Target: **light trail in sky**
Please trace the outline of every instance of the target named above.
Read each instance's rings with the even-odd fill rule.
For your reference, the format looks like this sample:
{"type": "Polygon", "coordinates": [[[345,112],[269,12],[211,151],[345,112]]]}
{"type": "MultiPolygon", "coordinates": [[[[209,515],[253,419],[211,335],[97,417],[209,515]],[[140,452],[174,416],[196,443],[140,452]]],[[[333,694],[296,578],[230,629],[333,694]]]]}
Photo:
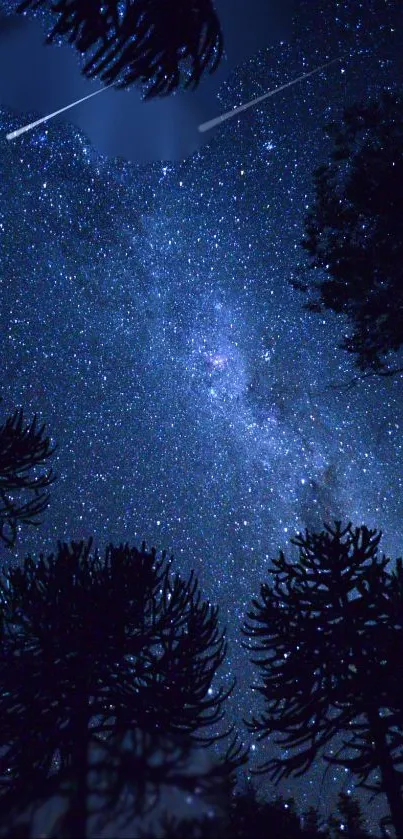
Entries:
{"type": "Polygon", "coordinates": [[[198,128],[199,132],[205,132],[255,105],[291,86],[306,79],[314,74],[319,72],[334,63],[340,61],[343,57],[337,57],[325,63],[311,71],[300,76],[238,107],[222,115],[199,125],[198,128]]]}
{"type": "MultiPolygon", "coordinates": [[[[302,75],[232,110],[199,125],[198,130],[203,133],[244,111],[256,104],[304,80],[328,67],[332,64],[341,60],[341,57],[337,57],[302,75]]],[[[54,112],[11,132],[6,135],[7,140],[13,140],[25,133],[72,108],[115,85],[115,82],[108,85],[81,98],[54,112]]]]}
{"type": "Polygon", "coordinates": [[[94,96],[104,91],[113,86],[116,83],[112,83],[68,105],[46,116],[39,119],[16,130],[11,132],[6,135],[7,140],[13,140],[17,138],[21,135],[44,123],[45,122],[94,96]]]}

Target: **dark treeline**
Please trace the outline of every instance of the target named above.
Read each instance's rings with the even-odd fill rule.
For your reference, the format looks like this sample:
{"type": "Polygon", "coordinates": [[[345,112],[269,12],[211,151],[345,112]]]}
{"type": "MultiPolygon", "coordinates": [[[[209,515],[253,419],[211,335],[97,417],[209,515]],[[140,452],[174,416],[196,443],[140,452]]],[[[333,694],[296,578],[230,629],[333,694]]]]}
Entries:
{"type": "MultiPolygon", "coordinates": [[[[355,797],[341,792],[338,799],[337,814],[330,816],[327,820],[321,819],[316,809],[312,806],[302,813],[298,813],[294,798],[284,798],[280,795],[270,801],[265,801],[258,798],[253,785],[249,784],[246,790],[232,795],[220,816],[205,815],[200,818],[186,819],[178,819],[167,815],[161,819],[158,829],[151,835],[149,831],[141,832],[140,839],[153,839],[158,836],[162,839],[253,839],[282,839],[287,836],[291,839],[340,839],[344,836],[350,839],[377,839],[366,830],[360,806],[355,797]]],[[[379,838],[387,836],[386,825],[381,823],[379,838]]]]}
{"type": "MultiPolygon", "coordinates": [[[[218,609],[203,599],[193,572],[187,580],[172,572],[172,558],[126,545],[108,546],[102,557],[90,540],[59,545],[55,554],[26,557],[22,567],[4,568],[0,585],[1,611],[0,709],[2,739],[0,761],[0,823],[4,836],[31,834],[37,811],[56,796],[62,801],[60,814],[49,835],[56,837],[86,837],[96,815],[96,829],[125,824],[149,814],[167,789],[181,790],[211,805],[213,814],[188,823],[167,819],[160,825],[163,836],[366,836],[358,804],[346,794],[339,799],[340,816],[321,826],[316,812],[298,815],[292,801],[258,802],[252,789],[234,796],[236,771],[249,760],[239,736],[225,721],[226,704],[234,685],[212,688],[213,678],[222,671],[226,649],[224,632],[220,630],[218,609]],[[203,751],[208,757],[204,763],[197,758],[203,751]],[[221,743],[221,756],[211,746],[221,743]]],[[[273,562],[274,583],[263,582],[241,628],[258,675],[253,689],[261,694],[261,715],[244,720],[247,727],[260,738],[275,734],[274,742],[286,750],[251,772],[266,773],[274,786],[284,777],[301,777],[315,761],[348,767],[357,786],[386,795],[396,836],[403,837],[402,759],[403,733],[402,666],[403,654],[403,573],[401,560],[389,571],[390,560],[377,552],[382,533],[337,522],[318,533],[300,534],[290,541],[299,549],[298,560],[288,560],[282,552],[273,562]],[[326,755],[326,747],[340,735],[344,746],[334,756],[326,755]]]]}

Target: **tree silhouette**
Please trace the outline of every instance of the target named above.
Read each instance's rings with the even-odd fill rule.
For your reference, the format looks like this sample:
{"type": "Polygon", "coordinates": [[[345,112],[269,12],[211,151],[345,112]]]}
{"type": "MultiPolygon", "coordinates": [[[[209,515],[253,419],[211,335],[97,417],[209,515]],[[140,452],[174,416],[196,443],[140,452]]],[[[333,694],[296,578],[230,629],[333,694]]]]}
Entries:
{"type": "Polygon", "coordinates": [[[329,161],[316,169],[314,174],[315,198],[305,218],[305,237],[301,243],[308,256],[307,264],[302,267],[303,280],[295,279],[290,284],[311,295],[305,308],[315,311],[331,310],[345,315],[352,331],[339,345],[354,356],[356,365],[361,372],[392,375],[403,368],[389,366],[390,356],[403,346],[403,208],[401,197],[403,186],[403,96],[386,91],[378,100],[345,109],[342,123],[328,125],[326,131],[333,143],[329,161]]]}
{"type": "Polygon", "coordinates": [[[341,817],[331,816],[328,821],[329,826],[331,830],[331,839],[335,836],[343,835],[347,839],[371,839],[370,835],[366,830],[364,826],[364,819],[360,805],[356,798],[344,792],[340,792],[338,798],[338,804],[337,808],[341,817]]]}
{"type": "Polygon", "coordinates": [[[20,524],[36,525],[40,523],[38,517],[46,508],[49,502],[48,487],[56,480],[52,469],[43,470],[44,465],[55,450],[51,445],[49,437],[44,436],[45,424],[39,425],[36,414],[31,423],[25,423],[22,408],[6,419],[0,427],[0,539],[7,545],[11,547],[15,544],[20,524]]]}
{"type": "Polygon", "coordinates": [[[203,74],[207,70],[211,73],[217,69],[223,54],[223,42],[220,24],[211,0],[128,0],[123,4],[116,0],[46,0],[24,0],[18,7],[19,12],[44,7],[57,16],[56,24],[47,36],[47,42],[66,39],[88,58],[82,72],[89,78],[98,77],[108,84],[115,82],[118,87],[126,87],[138,81],[146,86],[145,99],[169,94],[183,84],[184,88],[197,87],[203,74]]]}
{"type": "Polygon", "coordinates": [[[250,786],[247,789],[234,794],[228,803],[227,812],[223,814],[204,814],[199,817],[181,819],[166,815],[161,821],[157,832],[151,836],[149,831],[140,831],[140,839],[153,839],[154,835],[162,839],[252,839],[293,839],[338,839],[346,835],[352,839],[371,839],[364,831],[354,833],[354,829],[360,827],[362,818],[360,809],[354,801],[349,801],[343,811],[344,821],[332,816],[328,820],[331,824],[332,836],[327,827],[321,827],[317,811],[311,806],[302,818],[298,815],[294,798],[284,799],[281,795],[270,801],[257,798],[254,787],[250,786]],[[347,826],[350,832],[344,833],[347,826]]]}
{"type": "Polygon", "coordinates": [[[300,820],[296,812],[295,802],[293,798],[284,799],[281,795],[270,801],[265,801],[257,796],[257,792],[253,784],[249,783],[244,789],[234,794],[230,800],[228,810],[222,821],[221,835],[223,839],[248,839],[253,831],[253,839],[267,839],[268,835],[274,839],[279,839],[284,836],[297,837],[301,836],[300,820]]]}
{"type": "Polygon", "coordinates": [[[343,740],[336,756],[323,756],[328,763],[347,767],[357,778],[357,785],[386,794],[397,835],[403,836],[402,764],[403,760],[403,697],[401,689],[403,650],[403,575],[401,562],[392,574],[386,570],[388,558],[377,556],[381,533],[364,527],[353,529],[350,523],[343,530],[339,521],[333,528],[328,525],[318,534],[306,531],[290,541],[299,549],[299,560],[288,561],[282,551],[273,564],[274,585],[262,584],[259,600],[254,600],[243,630],[248,639],[245,646],[259,655],[252,660],[261,673],[262,681],[255,689],[264,697],[265,709],[260,718],[253,717],[246,725],[261,738],[276,732],[281,735],[275,742],[286,748],[286,754],[269,760],[256,771],[267,772],[277,784],[282,777],[302,775],[323,752],[324,747],[335,738],[343,740]]]}
{"type": "Polygon", "coordinates": [[[303,814],[303,826],[302,835],[303,839],[313,839],[313,837],[318,837],[318,839],[331,839],[327,828],[323,829],[317,808],[311,805],[303,814]]]}
{"type": "Polygon", "coordinates": [[[232,772],[248,758],[233,738],[223,758],[204,770],[193,760],[196,752],[229,735],[232,730],[212,733],[212,728],[224,718],[224,705],[234,686],[213,690],[210,685],[225,655],[225,639],[218,626],[218,610],[202,599],[193,572],[187,581],[171,574],[171,562],[142,546],[141,551],[127,545],[108,546],[102,559],[90,541],[59,544],[56,555],[40,556],[38,564],[28,557],[23,568],[6,569],[0,589],[4,624],[0,677],[0,713],[2,721],[2,748],[0,756],[0,808],[6,826],[8,814],[36,808],[56,794],[67,798],[67,811],[57,828],[63,836],[85,837],[89,817],[95,814],[106,824],[117,812],[128,821],[155,805],[164,786],[205,793],[232,782],[232,772]],[[100,801],[98,808],[88,806],[96,792],[100,801]]]}

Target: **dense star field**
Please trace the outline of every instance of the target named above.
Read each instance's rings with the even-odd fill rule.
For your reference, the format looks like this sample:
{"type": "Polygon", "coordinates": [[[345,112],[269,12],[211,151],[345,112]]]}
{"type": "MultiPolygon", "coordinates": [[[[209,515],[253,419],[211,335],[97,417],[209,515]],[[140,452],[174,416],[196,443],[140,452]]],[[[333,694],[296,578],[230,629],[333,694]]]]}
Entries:
{"type": "MultiPolygon", "coordinates": [[[[301,295],[288,284],[302,258],[303,218],[313,194],[312,171],[329,153],[323,124],[339,117],[347,103],[402,85],[402,15],[397,4],[353,0],[331,4],[321,12],[308,0],[298,6],[291,39],[264,50],[236,70],[221,90],[220,107],[224,112],[339,55],[343,60],[221,126],[201,150],[178,164],[167,160],[143,166],[102,158],[73,126],[52,122],[9,144],[4,135],[38,115],[1,112],[1,354],[3,359],[2,412],[23,406],[27,416],[38,412],[58,446],[55,462],[58,478],[40,530],[22,532],[16,547],[1,559],[17,563],[29,552],[50,551],[58,541],[94,536],[98,545],[127,541],[173,552],[177,570],[198,573],[204,595],[218,605],[230,640],[224,679],[236,676],[238,685],[228,707],[240,729],[242,716],[261,705],[248,688],[254,674],[240,645],[240,626],[249,602],[269,573],[270,561],[296,532],[336,519],[383,529],[382,550],[395,559],[402,551],[402,378],[371,378],[346,389],[355,372],[348,354],[335,348],[346,330],[343,318],[306,312],[301,295]]],[[[325,764],[319,764],[305,779],[279,787],[316,804],[325,764]]],[[[329,769],[321,791],[325,813],[341,787],[353,789],[345,769],[329,769]]],[[[258,742],[251,762],[270,747],[258,742]]]]}

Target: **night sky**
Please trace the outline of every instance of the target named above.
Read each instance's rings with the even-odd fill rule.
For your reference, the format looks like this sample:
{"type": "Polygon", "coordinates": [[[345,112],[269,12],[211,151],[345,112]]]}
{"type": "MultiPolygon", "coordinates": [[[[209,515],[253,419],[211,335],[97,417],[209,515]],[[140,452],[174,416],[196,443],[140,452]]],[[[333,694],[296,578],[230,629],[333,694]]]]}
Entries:
{"type": "MultiPolygon", "coordinates": [[[[203,82],[196,90],[177,90],[174,95],[143,101],[141,85],[134,85],[126,90],[104,89],[102,96],[95,96],[68,113],[68,118],[72,124],[83,130],[96,150],[109,156],[120,156],[130,161],[142,163],[165,159],[180,161],[200,148],[207,139],[197,131],[199,124],[219,114],[218,92],[232,70],[260,48],[275,44],[290,36],[292,13],[296,0],[227,0],[216,0],[215,7],[219,17],[225,43],[225,53],[215,73],[204,75],[203,82]]],[[[5,9],[8,14],[0,17],[0,102],[5,106],[21,112],[29,110],[45,115],[103,88],[99,81],[86,79],[80,72],[79,53],[64,42],[44,46],[45,36],[54,26],[55,18],[44,6],[26,15],[13,14],[21,0],[0,0],[0,10],[5,9]]]]}
{"type": "MultiPolygon", "coordinates": [[[[342,54],[344,60],[222,125],[182,162],[166,159],[145,165],[101,156],[77,126],[51,122],[10,143],[5,134],[44,113],[0,109],[1,354],[4,362],[2,415],[22,405],[28,417],[38,412],[59,448],[53,462],[59,475],[40,529],[22,531],[16,549],[2,556],[18,563],[28,551],[53,550],[57,541],[93,536],[101,548],[109,541],[145,542],[175,554],[175,567],[187,576],[194,567],[206,597],[220,606],[222,624],[228,627],[229,649],[224,678],[237,677],[238,688],[228,704],[230,716],[241,727],[242,716],[263,706],[247,688],[254,675],[240,644],[240,626],[250,601],[269,574],[270,560],[282,549],[289,555],[289,539],[297,532],[339,518],[383,530],[382,550],[394,559],[402,553],[402,377],[366,380],[346,391],[355,372],[349,355],[335,348],[347,330],[343,318],[306,312],[303,297],[288,284],[302,258],[303,215],[313,196],[312,170],[327,157],[331,144],[323,135],[323,124],[341,116],[344,106],[388,88],[400,90],[403,76],[403,15],[399,3],[374,0],[318,3],[308,0],[298,3],[291,33],[243,62],[221,86],[215,116],[342,54]]],[[[325,763],[297,783],[282,783],[278,791],[298,795],[298,805],[317,804],[325,763]]],[[[325,814],[341,787],[353,790],[353,780],[344,769],[331,769],[323,784],[321,805],[325,814]]],[[[252,754],[252,764],[266,755],[268,747],[259,742],[252,754]]]]}

